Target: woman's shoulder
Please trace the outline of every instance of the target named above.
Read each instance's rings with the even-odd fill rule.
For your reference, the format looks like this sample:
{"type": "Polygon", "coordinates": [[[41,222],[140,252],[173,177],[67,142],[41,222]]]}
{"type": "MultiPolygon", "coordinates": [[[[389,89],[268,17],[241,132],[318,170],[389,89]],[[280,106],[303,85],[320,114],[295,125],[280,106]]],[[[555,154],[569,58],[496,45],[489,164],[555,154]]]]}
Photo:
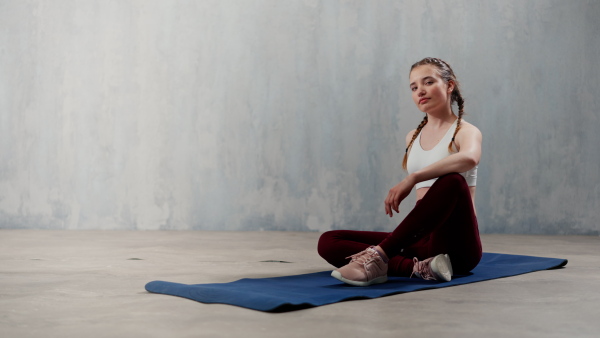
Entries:
{"type": "Polygon", "coordinates": [[[464,120],[462,120],[460,124],[460,131],[471,134],[472,133],[481,135],[481,131],[474,125],[464,120]]]}
{"type": "Polygon", "coordinates": [[[459,130],[456,134],[455,142],[458,149],[461,149],[461,145],[476,144],[481,145],[483,137],[479,129],[474,125],[466,121],[461,121],[461,125],[459,130]]]}

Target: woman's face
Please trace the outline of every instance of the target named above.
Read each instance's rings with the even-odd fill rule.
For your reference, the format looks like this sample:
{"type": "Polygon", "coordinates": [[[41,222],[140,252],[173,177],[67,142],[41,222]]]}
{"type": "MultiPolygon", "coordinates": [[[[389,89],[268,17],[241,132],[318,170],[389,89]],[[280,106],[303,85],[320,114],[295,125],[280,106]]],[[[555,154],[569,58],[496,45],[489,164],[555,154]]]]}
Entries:
{"type": "Polygon", "coordinates": [[[413,101],[421,111],[426,112],[445,108],[450,106],[451,93],[454,86],[452,82],[446,83],[439,75],[436,67],[431,65],[422,65],[413,69],[410,74],[409,78],[413,101]]]}

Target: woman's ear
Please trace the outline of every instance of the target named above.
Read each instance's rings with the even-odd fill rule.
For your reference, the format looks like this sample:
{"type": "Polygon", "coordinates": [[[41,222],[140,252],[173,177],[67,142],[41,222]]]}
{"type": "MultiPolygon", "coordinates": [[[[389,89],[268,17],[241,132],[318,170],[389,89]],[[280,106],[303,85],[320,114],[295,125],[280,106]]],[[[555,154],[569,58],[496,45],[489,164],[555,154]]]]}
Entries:
{"type": "Polygon", "coordinates": [[[448,80],[448,94],[452,93],[454,89],[455,85],[454,81],[450,80],[449,82],[448,80]]]}

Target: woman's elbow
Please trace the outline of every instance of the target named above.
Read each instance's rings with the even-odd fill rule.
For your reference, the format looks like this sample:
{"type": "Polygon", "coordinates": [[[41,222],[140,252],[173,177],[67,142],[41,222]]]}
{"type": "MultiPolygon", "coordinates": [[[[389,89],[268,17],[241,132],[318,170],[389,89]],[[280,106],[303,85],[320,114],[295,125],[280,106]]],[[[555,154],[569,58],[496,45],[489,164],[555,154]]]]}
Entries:
{"type": "Polygon", "coordinates": [[[480,158],[480,156],[472,155],[473,154],[469,154],[465,156],[465,165],[469,167],[469,170],[475,167],[479,164],[480,158]]]}

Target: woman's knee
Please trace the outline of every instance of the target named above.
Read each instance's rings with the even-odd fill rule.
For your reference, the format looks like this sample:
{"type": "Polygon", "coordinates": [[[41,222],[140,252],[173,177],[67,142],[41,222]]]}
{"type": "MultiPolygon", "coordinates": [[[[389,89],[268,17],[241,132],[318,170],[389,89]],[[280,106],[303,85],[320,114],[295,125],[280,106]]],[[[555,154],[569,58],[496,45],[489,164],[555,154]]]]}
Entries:
{"type": "Polygon", "coordinates": [[[341,230],[333,230],[322,233],[320,237],[318,243],[317,251],[320,256],[326,259],[329,257],[334,246],[334,242],[336,241],[337,235],[341,230]]]}
{"type": "Polygon", "coordinates": [[[461,174],[457,173],[449,173],[438,178],[434,184],[447,189],[458,190],[463,190],[468,191],[468,185],[465,179],[461,174]]]}
{"type": "Polygon", "coordinates": [[[455,172],[451,173],[449,173],[441,176],[440,175],[439,180],[452,182],[456,184],[466,183],[466,181],[464,177],[459,173],[455,172]]]}

